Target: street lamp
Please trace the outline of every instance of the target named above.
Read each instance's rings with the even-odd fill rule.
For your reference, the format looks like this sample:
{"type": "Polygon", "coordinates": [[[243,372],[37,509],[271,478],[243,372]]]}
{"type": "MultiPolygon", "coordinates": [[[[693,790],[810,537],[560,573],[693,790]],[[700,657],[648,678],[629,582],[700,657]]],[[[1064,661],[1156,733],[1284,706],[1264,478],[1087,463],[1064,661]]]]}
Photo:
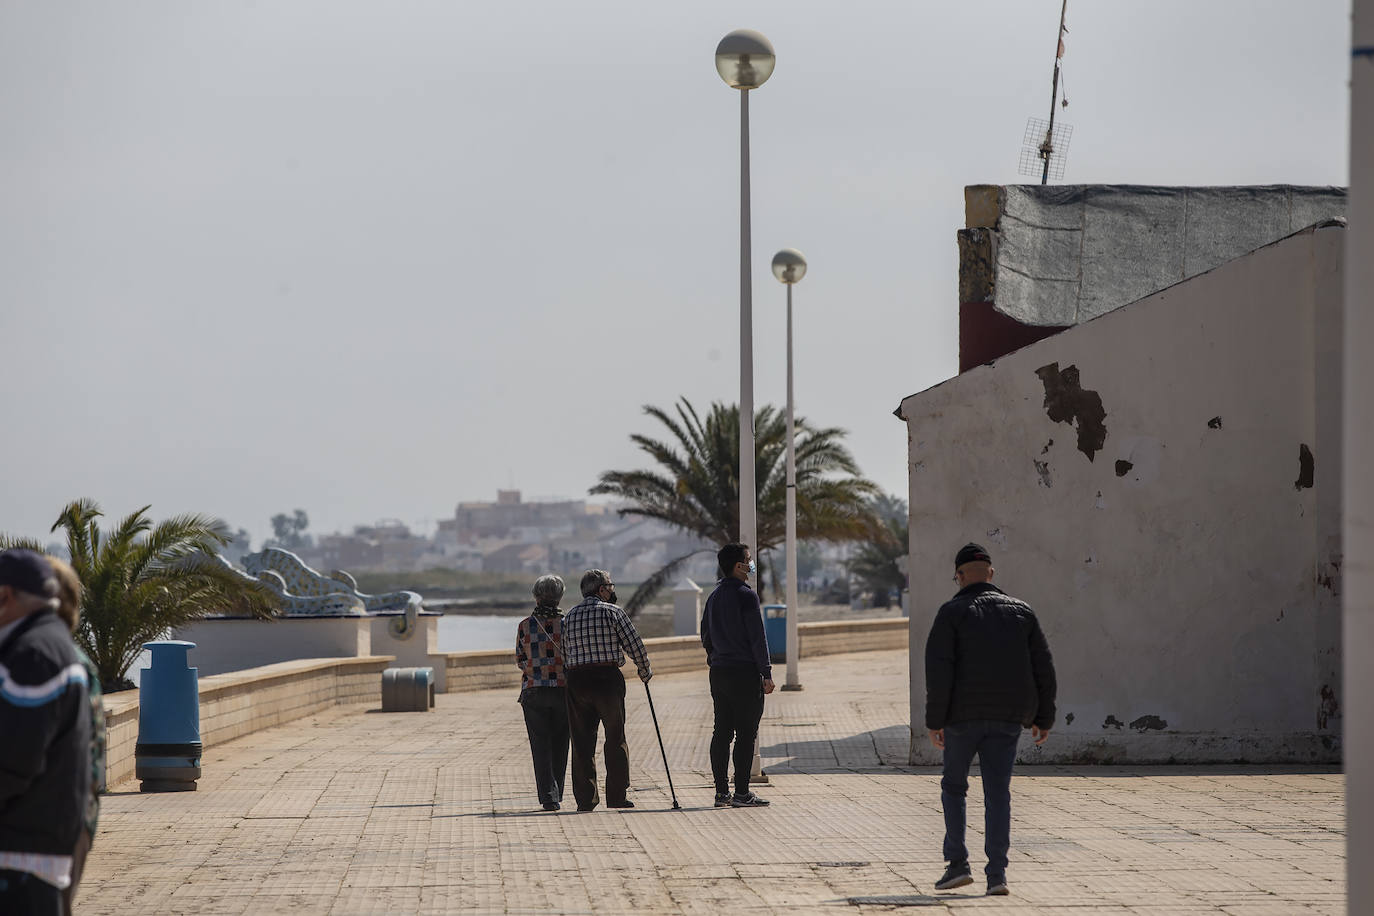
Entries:
{"type": "Polygon", "coordinates": [[[786,679],[782,690],[802,690],[798,675],[799,644],[797,630],[799,609],[797,575],[795,440],[794,431],[792,287],[806,275],[807,263],[801,252],[791,248],[781,250],[774,256],[771,266],[774,275],[787,288],[787,321],[786,344],[787,348],[786,467],[786,531],[785,554],[786,576],[786,679]]]}
{"type": "MultiPolygon", "coordinates": [[[[758,554],[756,508],[752,343],[752,315],[748,100],[749,90],[758,88],[770,77],[775,65],[774,49],[766,37],[754,30],[735,30],[725,36],[716,47],[715,62],[717,72],[729,87],[740,90],[740,131],[741,153],[740,184],[740,368],[741,393],[739,408],[739,539],[758,554]]],[[[768,777],[762,771],[758,740],[756,737],[751,771],[751,782],[766,782],[768,777]]]]}
{"type": "Polygon", "coordinates": [[[732,88],[740,90],[741,109],[740,228],[740,375],[741,391],[739,410],[739,506],[740,540],[757,553],[753,379],[750,199],[750,181],[748,104],[749,90],[758,88],[770,77],[775,65],[774,49],[766,37],[754,30],[735,30],[725,36],[717,46],[714,65],[722,79],[732,88]]]}

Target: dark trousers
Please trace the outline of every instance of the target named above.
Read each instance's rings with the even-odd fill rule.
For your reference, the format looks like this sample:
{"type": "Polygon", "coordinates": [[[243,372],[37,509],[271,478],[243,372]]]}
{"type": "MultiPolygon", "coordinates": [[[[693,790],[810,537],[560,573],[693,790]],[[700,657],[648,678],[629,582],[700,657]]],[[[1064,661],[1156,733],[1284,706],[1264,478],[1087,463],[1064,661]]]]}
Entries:
{"type": "Polygon", "coordinates": [[[729,792],[728,766],[730,762],[732,737],[734,741],[733,757],[735,772],[734,786],[737,795],[746,795],[749,791],[754,746],[764,706],[763,682],[757,671],[750,667],[711,667],[709,673],[710,685],[714,708],[714,726],[710,749],[710,757],[716,792],[720,794],[729,792]]]}
{"type": "Polygon", "coordinates": [[[62,894],[56,887],[29,873],[0,868],[0,914],[23,914],[27,916],[59,916],[62,912],[62,894]]]}
{"type": "Polygon", "coordinates": [[[572,758],[571,775],[573,792],[579,810],[589,810],[599,804],[595,758],[598,725],[604,727],[605,793],[607,805],[625,802],[630,780],[628,754],[625,732],[625,680],[617,667],[590,666],[567,671],[567,706],[572,758]]]}
{"type": "Polygon", "coordinates": [[[968,861],[968,851],[965,844],[966,806],[969,767],[976,752],[979,759],[984,798],[986,873],[990,878],[1004,878],[1008,862],[1010,815],[1010,783],[1022,726],[1018,723],[984,720],[974,720],[945,725],[944,732],[943,776],[941,782],[941,798],[946,828],[943,849],[944,858],[951,863],[968,861]]]}
{"type": "Polygon", "coordinates": [[[533,687],[522,690],[520,697],[532,756],[538,797],[541,804],[561,802],[566,776],[570,736],[565,687],[533,687]]]}

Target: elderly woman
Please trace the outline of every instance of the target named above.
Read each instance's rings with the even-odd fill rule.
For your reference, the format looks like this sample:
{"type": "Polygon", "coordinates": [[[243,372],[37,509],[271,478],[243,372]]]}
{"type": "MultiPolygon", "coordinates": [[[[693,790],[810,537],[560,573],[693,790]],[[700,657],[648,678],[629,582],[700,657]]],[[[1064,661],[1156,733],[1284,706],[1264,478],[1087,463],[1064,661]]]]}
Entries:
{"type": "Polygon", "coordinates": [[[516,659],[522,671],[522,682],[519,700],[523,709],[533,761],[538,796],[544,811],[558,811],[560,807],[566,775],[570,736],[566,705],[566,686],[562,648],[562,611],[558,605],[564,593],[564,581],[556,575],[545,575],[537,578],[532,590],[536,605],[534,612],[517,626],[516,659]]]}
{"type": "MultiPolygon", "coordinates": [[[[102,692],[97,670],[87,655],[78,646],[77,656],[87,672],[89,686],[88,693],[91,730],[91,784],[83,824],[74,853],[70,884],[62,893],[62,911],[65,916],[70,916],[77,887],[81,880],[86,860],[96,832],[100,805],[99,794],[105,789],[106,747],[106,728],[102,692]]],[[[83,594],[83,585],[76,571],[65,561],[52,557],[47,557],[59,584],[57,614],[75,635],[79,625],[83,594]]]]}

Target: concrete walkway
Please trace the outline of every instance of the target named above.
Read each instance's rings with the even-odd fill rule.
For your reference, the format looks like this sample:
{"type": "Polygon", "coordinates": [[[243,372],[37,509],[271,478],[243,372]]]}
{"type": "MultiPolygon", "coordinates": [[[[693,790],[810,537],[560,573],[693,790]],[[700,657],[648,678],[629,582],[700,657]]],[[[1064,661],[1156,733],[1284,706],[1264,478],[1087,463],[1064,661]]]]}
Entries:
{"type": "MultiPolygon", "coordinates": [[[[984,898],[982,880],[958,892],[937,895],[931,886],[942,871],[938,772],[903,766],[907,746],[906,655],[904,651],[804,659],[801,691],[770,696],[761,733],[770,809],[714,809],[707,754],[711,706],[702,674],[664,675],[651,682],[682,812],[672,810],[643,687],[631,680],[629,705],[634,811],[538,811],[521,714],[513,691],[441,695],[435,712],[392,714],[348,706],[206,750],[199,792],[145,795],[128,782],[109,795],[76,911],[90,914],[633,913],[717,913],[888,912],[907,907],[1021,914],[1344,914],[1343,776],[1324,768],[1024,768],[1014,779],[1010,898],[984,898]]],[[[971,794],[969,840],[976,872],[982,868],[981,806],[976,779],[971,794]]]]}

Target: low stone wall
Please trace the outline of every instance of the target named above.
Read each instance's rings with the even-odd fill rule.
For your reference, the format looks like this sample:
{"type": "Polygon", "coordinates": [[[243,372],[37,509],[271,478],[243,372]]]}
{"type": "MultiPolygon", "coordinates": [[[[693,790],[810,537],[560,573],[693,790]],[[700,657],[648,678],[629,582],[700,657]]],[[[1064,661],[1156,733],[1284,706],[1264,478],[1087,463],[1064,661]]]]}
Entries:
{"type": "MultiPolygon", "coordinates": [[[[332,705],[354,703],[380,703],[380,675],[395,659],[391,656],[367,656],[355,658],[301,659],[199,678],[201,740],[207,746],[306,716],[332,705]]],[[[801,657],[900,648],[907,646],[908,622],[905,618],[798,624],[801,657]]],[[[510,650],[477,651],[444,655],[448,692],[519,688],[520,674],[510,650]]],[[[113,786],[134,776],[139,707],[137,690],[107,696],[107,784],[113,786]]],[[[706,658],[697,635],[645,639],[656,674],[704,670],[706,658]]]]}
{"type": "Polygon", "coordinates": [[[835,622],[798,623],[801,657],[869,651],[900,649],[908,647],[910,622],[904,617],[835,622]]]}
{"type": "MultiPolygon", "coordinates": [[[[392,656],[368,656],[353,658],[303,659],[199,678],[200,732],[205,747],[300,718],[337,704],[380,703],[381,672],[394,660],[392,656]]],[[[130,691],[106,698],[107,734],[107,785],[113,786],[134,776],[139,711],[138,692],[130,691]]]]}
{"type": "MultiPolygon", "coordinates": [[[[799,623],[798,630],[801,657],[906,648],[908,644],[909,622],[905,617],[836,622],[799,623]]],[[[492,689],[519,689],[520,676],[512,650],[499,650],[453,653],[447,655],[447,692],[457,692],[492,689]]],[[[698,635],[646,639],[645,644],[656,675],[706,669],[706,657],[698,635]]],[[[627,670],[633,670],[627,660],[627,670]]]]}
{"type": "Polygon", "coordinates": [[[136,689],[105,696],[107,744],[106,786],[112,787],[134,775],[134,760],[138,729],[139,707],[139,695],[136,689]]]}

